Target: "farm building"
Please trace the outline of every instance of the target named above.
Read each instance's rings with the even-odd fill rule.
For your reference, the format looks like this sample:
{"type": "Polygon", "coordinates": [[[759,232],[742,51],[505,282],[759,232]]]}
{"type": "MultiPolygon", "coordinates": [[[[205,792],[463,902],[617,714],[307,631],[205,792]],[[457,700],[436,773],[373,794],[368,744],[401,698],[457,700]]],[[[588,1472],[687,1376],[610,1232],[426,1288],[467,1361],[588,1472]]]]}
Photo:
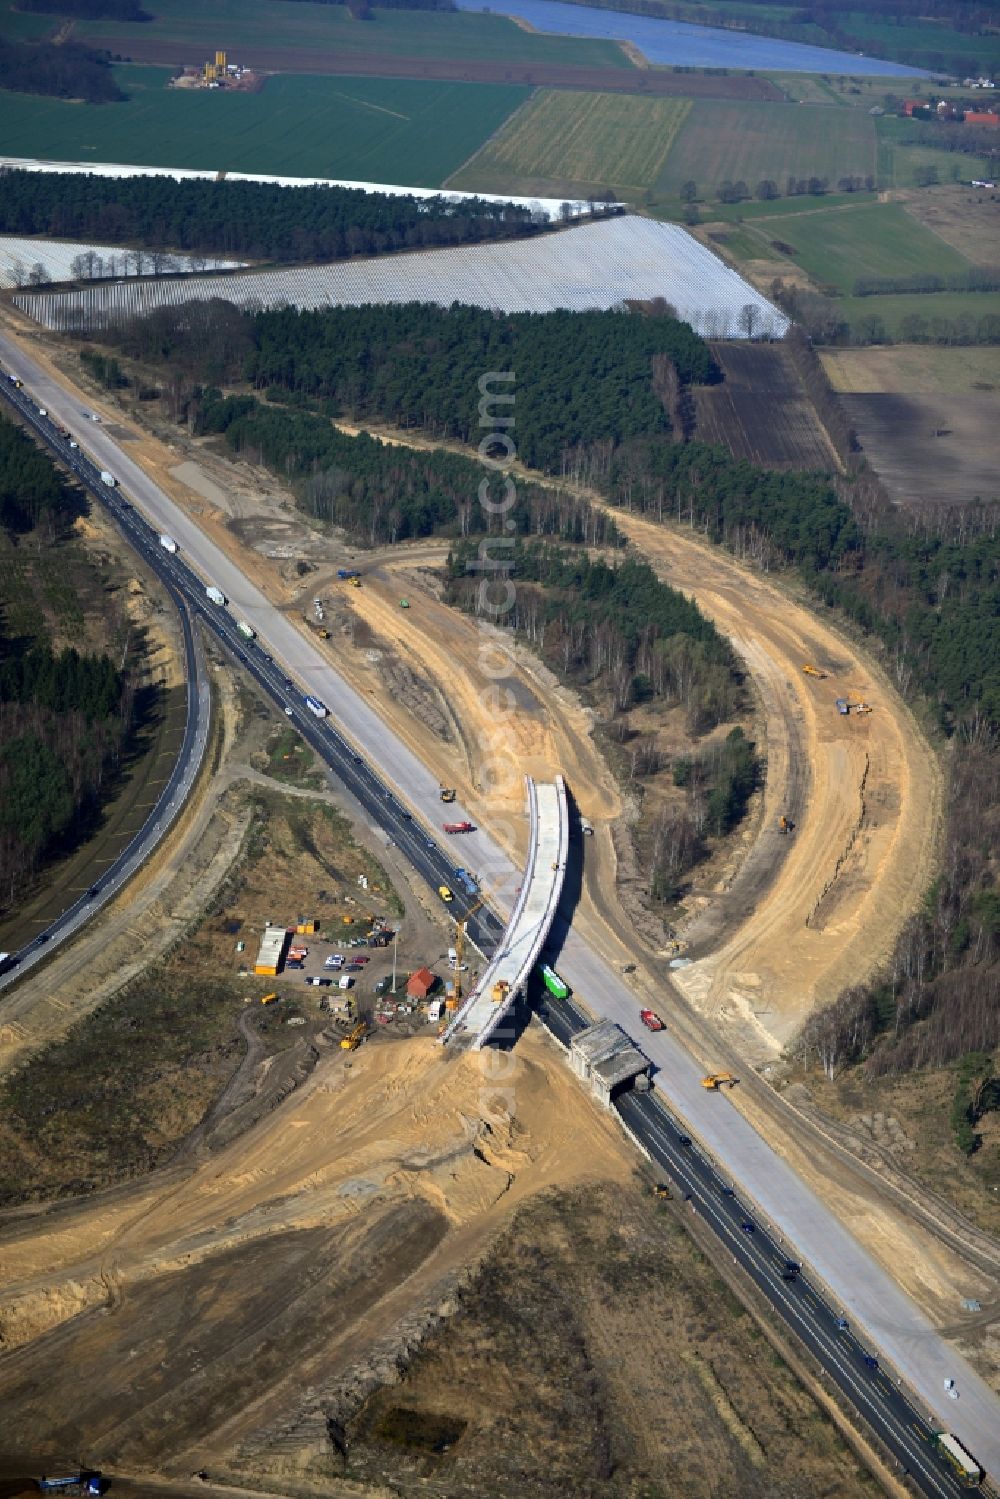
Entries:
{"type": "Polygon", "coordinates": [[[423,302],[447,307],[456,302],[509,313],[622,308],[628,302],[664,298],[697,332],[708,338],[781,339],[789,320],[737,273],[680,226],[624,214],[529,239],[439,248],[288,270],[238,272],[210,277],[106,283],[68,292],[15,293],[17,308],[49,329],[75,328],[93,333],[161,307],[220,297],[244,308],[291,306],[303,309],[383,303],[423,302]]]}
{"type": "Polygon", "coordinates": [[[265,929],[255,966],[255,974],[265,976],[274,976],[279,973],[284,962],[289,935],[285,927],[268,925],[265,929]]]}
{"type": "Polygon", "coordinates": [[[983,125],[995,127],[1000,127],[1000,115],[991,111],[966,111],[963,123],[975,125],[983,125]]]}
{"type": "Polygon", "coordinates": [[[436,976],[427,968],[423,967],[409,977],[406,988],[407,997],[421,1001],[426,1000],[438,983],[436,976]]]}

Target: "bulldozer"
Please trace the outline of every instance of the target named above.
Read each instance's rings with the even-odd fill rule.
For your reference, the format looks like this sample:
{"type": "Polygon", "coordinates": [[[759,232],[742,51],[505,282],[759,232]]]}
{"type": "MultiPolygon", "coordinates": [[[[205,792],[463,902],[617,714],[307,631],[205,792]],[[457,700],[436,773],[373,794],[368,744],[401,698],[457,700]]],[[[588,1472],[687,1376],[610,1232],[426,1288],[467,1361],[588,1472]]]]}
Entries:
{"type": "Polygon", "coordinates": [[[731,1088],[737,1085],[739,1079],[729,1072],[723,1072],[707,1075],[701,1079],[701,1085],[706,1089],[715,1091],[724,1086],[731,1088]]]}
{"type": "Polygon", "coordinates": [[[826,672],[810,664],[806,664],[802,666],[803,672],[809,676],[821,680],[825,679],[827,674],[826,672]]]}
{"type": "Polygon", "coordinates": [[[446,787],[442,785],[439,790],[440,800],[445,803],[451,803],[455,801],[456,796],[456,792],[455,788],[446,787]]]}
{"type": "Polygon", "coordinates": [[[670,1188],[666,1183],[655,1183],[651,1190],[654,1197],[667,1200],[671,1199],[672,1195],[670,1188]]]}

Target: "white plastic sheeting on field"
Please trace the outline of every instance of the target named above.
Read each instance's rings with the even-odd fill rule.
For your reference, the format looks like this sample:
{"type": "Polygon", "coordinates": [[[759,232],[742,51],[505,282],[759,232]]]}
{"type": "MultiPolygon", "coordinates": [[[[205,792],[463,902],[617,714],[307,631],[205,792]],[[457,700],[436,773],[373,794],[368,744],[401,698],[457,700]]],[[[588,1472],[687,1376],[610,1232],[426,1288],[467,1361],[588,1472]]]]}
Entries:
{"type": "Polygon", "coordinates": [[[193,179],[267,183],[291,187],[321,186],[346,188],[391,196],[410,196],[419,200],[441,197],[452,202],[478,198],[488,202],[509,203],[528,209],[540,220],[559,221],[563,215],[564,204],[568,203],[576,216],[588,213],[589,205],[587,200],[501,195],[357,181],[219,171],[92,162],[60,162],[0,156],[0,171],[5,167],[44,172],[69,172],[116,178],[143,176],[169,177],[179,181],[193,179]]]}
{"type": "Polygon", "coordinates": [[[75,279],[80,275],[88,278],[144,275],[156,272],[185,272],[238,268],[247,263],[204,256],[194,257],[82,243],[0,236],[0,288],[12,288],[36,284],[40,280],[57,282],[75,279]]]}
{"type": "Polygon", "coordinates": [[[782,338],[789,321],[749,284],[679,226],[658,223],[636,216],[622,216],[524,240],[428,250],[296,269],[99,285],[69,292],[18,293],[14,299],[20,309],[50,329],[80,328],[91,332],[163,306],[218,297],[252,309],[292,305],[304,309],[392,302],[464,303],[507,312],[610,309],[630,300],[664,299],[703,336],[723,338],[782,338]]]}

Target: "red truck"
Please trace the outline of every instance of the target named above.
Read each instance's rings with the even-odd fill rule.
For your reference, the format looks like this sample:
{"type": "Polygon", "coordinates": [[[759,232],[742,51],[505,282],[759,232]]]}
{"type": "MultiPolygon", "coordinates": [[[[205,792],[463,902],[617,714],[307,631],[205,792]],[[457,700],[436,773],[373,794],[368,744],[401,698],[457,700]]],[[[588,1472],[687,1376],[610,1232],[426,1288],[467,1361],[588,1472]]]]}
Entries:
{"type": "Polygon", "coordinates": [[[645,1026],[652,1031],[660,1031],[664,1029],[664,1025],[662,1021],[655,1012],[649,1009],[642,1009],[640,1012],[640,1019],[645,1026]]]}
{"type": "Polygon", "coordinates": [[[474,826],[470,821],[460,821],[462,822],[446,823],[443,824],[443,830],[448,834],[455,834],[470,833],[476,830],[474,826]]]}

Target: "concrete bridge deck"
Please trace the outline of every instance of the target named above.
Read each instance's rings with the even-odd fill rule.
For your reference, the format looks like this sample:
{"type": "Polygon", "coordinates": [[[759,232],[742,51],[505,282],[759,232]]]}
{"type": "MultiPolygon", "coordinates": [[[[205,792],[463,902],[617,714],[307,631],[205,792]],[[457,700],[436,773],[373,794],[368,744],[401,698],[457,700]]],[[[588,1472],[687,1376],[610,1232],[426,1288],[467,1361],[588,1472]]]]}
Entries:
{"type": "Polygon", "coordinates": [[[444,1045],[455,1039],[470,1039],[477,1050],[489,1040],[525,986],[545,944],[562,892],[569,848],[569,826],[567,796],[563,778],[557,775],[553,783],[538,783],[526,776],[529,816],[528,866],[501,942],[474,989],[457,1012],[441,1038],[444,1045]],[[493,1000],[496,985],[504,986],[500,1000],[493,1000]]]}

